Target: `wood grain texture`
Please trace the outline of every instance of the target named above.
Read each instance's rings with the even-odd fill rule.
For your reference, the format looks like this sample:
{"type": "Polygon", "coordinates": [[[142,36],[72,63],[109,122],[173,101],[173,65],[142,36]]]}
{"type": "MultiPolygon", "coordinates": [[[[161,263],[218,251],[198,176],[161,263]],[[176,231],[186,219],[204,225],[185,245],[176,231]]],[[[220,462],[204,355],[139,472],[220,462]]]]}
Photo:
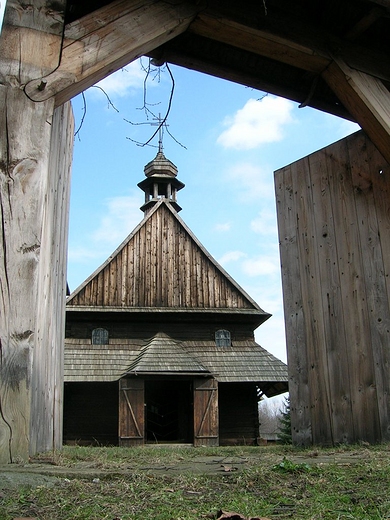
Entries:
{"type": "Polygon", "coordinates": [[[196,309],[218,308],[259,311],[260,315],[263,311],[258,306],[226,273],[200,244],[173,210],[162,200],[149,214],[109,259],[81,286],[70,297],[67,305],[115,307],[182,308],[196,309]],[[121,277],[121,295],[114,289],[118,285],[117,277],[121,277]],[[110,274],[111,284],[105,283],[110,274]],[[117,268],[112,268],[114,261],[117,268]],[[129,258],[134,260],[128,263],[129,258]]]}
{"type": "Polygon", "coordinates": [[[119,385],[119,446],[131,446],[144,444],[144,404],[145,400],[144,395],[144,380],[139,378],[126,378],[120,380],[119,385]]]}
{"type": "Polygon", "coordinates": [[[388,275],[390,268],[388,250],[388,187],[389,165],[364,134],[359,132],[275,173],[278,208],[278,221],[282,262],[282,273],[286,320],[293,435],[296,442],[304,443],[376,442],[389,439],[389,420],[388,353],[390,309],[388,293],[388,275]]]}
{"type": "Polygon", "coordinates": [[[330,62],[329,57],[324,52],[322,56],[314,51],[312,47],[297,43],[290,39],[285,38],[269,31],[256,29],[227,18],[211,13],[200,13],[190,27],[189,31],[198,35],[229,44],[242,49],[291,65],[313,72],[320,73],[330,62]]]}
{"type": "Polygon", "coordinates": [[[49,160],[49,171],[44,188],[45,202],[43,213],[41,248],[41,256],[39,265],[37,295],[37,305],[36,346],[33,353],[33,367],[31,383],[30,453],[44,452],[55,449],[61,449],[62,443],[63,370],[65,317],[67,252],[70,191],[70,179],[73,150],[74,121],[72,108],[69,102],[55,110],[51,127],[51,140],[49,160]]]}
{"type": "Polygon", "coordinates": [[[57,106],[63,103],[132,61],[185,31],[200,8],[186,2],[175,5],[170,3],[153,0],[117,0],[68,25],[65,32],[60,66],[53,72],[26,85],[27,94],[34,100],[41,101],[55,96],[57,106]],[[38,90],[42,80],[46,83],[45,90],[38,90]]]}
{"type": "Polygon", "coordinates": [[[342,59],[337,59],[323,72],[322,76],[351,114],[356,120],[374,143],[385,159],[390,163],[390,93],[381,80],[357,70],[351,68],[342,59]]]}
{"type": "Polygon", "coordinates": [[[216,379],[194,379],[194,446],[218,446],[219,442],[218,400],[218,384],[216,379]]]}
{"type": "MultiPolygon", "coordinates": [[[[51,136],[71,129],[68,106],[52,120],[54,105],[52,100],[37,104],[28,99],[23,90],[24,82],[53,70],[59,63],[64,3],[58,2],[55,10],[44,1],[28,5],[18,1],[7,2],[2,35],[0,41],[1,109],[0,120],[0,295],[0,410],[0,461],[27,460],[29,453],[35,453],[36,446],[53,447],[53,423],[60,425],[61,405],[60,375],[62,364],[58,342],[62,332],[56,327],[63,322],[65,279],[65,257],[67,205],[62,206],[63,197],[67,197],[67,167],[69,163],[70,137],[52,148],[51,136]],[[53,375],[46,379],[55,365],[53,375]],[[60,165],[59,171],[49,171],[60,165]],[[33,395],[37,390],[41,395],[33,395]]],[[[56,432],[56,447],[62,432],[56,432]]]]}
{"type": "Polygon", "coordinates": [[[301,264],[299,256],[299,234],[297,228],[298,215],[296,204],[298,193],[296,185],[298,181],[296,168],[294,164],[279,172],[275,179],[277,208],[282,272],[282,279],[284,298],[284,311],[285,315],[287,350],[289,371],[289,389],[292,412],[291,416],[292,426],[295,442],[303,444],[310,444],[312,440],[311,420],[308,405],[310,401],[310,390],[308,378],[307,353],[301,346],[305,336],[305,327],[304,304],[302,286],[299,282],[301,278],[301,264]]]}

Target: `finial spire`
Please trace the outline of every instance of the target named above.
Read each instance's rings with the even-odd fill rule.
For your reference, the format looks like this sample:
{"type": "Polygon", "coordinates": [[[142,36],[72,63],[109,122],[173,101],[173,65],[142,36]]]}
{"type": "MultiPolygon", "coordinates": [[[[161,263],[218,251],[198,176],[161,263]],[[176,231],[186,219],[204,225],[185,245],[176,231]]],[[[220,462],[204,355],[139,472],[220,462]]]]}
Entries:
{"type": "Polygon", "coordinates": [[[161,112],[160,114],[159,112],[158,117],[154,117],[153,120],[157,122],[155,123],[149,123],[153,126],[158,126],[158,134],[159,138],[158,145],[158,153],[163,153],[163,139],[164,127],[165,127],[169,126],[167,124],[161,116],[161,112]]]}

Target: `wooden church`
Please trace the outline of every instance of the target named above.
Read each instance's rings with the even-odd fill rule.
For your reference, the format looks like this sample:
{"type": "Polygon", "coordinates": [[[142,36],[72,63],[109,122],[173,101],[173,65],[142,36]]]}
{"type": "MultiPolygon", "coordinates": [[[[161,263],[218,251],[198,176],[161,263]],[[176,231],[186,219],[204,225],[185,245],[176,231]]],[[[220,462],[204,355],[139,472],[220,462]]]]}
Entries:
{"type": "Polygon", "coordinates": [[[262,395],[273,396],[288,391],[287,366],[256,343],[254,339],[254,330],[270,317],[223,269],[209,254],[178,215],[177,192],[185,186],[177,178],[177,167],[165,157],[160,146],[158,154],[145,168],[146,178],[137,185],[145,192],[144,219],[108,259],[68,298],[66,316],[64,414],[64,442],[93,443],[129,446],[153,442],[189,443],[196,446],[207,445],[255,444],[258,438],[258,402],[262,395]]]}

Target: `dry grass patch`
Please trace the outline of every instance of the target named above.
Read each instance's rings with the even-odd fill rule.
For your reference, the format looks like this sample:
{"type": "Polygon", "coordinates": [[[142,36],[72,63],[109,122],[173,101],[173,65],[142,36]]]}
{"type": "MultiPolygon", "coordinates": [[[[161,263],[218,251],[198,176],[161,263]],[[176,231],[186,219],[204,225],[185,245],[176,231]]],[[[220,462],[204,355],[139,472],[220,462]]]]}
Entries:
{"type": "Polygon", "coordinates": [[[32,517],[42,520],[134,520],[138,519],[187,520],[214,518],[218,510],[236,511],[246,516],[262,516],[274,519],[292,518],[305,520],[326,519],[382,520],[390,517],[390,448],[386,445],[377,447],[342,447],[330,450],[302,450],[280,447],[194,448],[136,448],[132,449],[72,447],[54,455],[51,461],[43,456],[39,458],[43,471],[48,471],[49,462],[54,471],[60,469],[62,473],[53,487],[33,486],[0,491],[0,520],[7,520],[16,517],[32,517]],[[83,468],[84,474],[77,476],[77,468],[83,468]]]}

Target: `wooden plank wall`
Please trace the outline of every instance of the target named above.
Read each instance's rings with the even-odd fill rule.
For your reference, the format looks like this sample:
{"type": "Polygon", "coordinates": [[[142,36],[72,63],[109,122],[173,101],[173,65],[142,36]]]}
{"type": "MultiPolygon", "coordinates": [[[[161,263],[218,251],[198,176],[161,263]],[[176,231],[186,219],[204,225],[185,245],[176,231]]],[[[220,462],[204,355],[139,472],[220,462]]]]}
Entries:
{"type": "Polygon", "coordinates": [[[258,402],[255,383],[219,383],[219,443],[221,446],[232,445],[255,445],[259,436],[258,402]]]}
{"type": "Polygon", "coordinates": [[[67,305],[153,307],[225,308],[253,308],[253,306],[226,277],[222,275],[210,260],[193,241],[191,237],[166,207],[162,204],[147,220],[117,255],[77,294],[71,300],[67,305]]]}
{"type": "Polygon", "coordinates": [[[238,323],[229,316],[220,315],[197,319],[192,315],[185,316],[180,313],[180,320],[176,314],[172,317],[164,315],[159,320],[150,314],[125,315],[120,322],[119,319],[113,320],[110,314],[102,316],[102,313],[84,317],[77,313],[67,313],[66,338],[81,338],[91,340],[93,330],[98,327],[102,327],[109,331],[109,341],[114,339],[119,340],[126,338],[131,338],[135,340],[147,340],[159,332],[163,332],[179,341],[215,341],[215,331],[222,328],[230,329],[232,342],[254,340],[253,330],[254,326],[250,323],[238,323]]]}
{"type": "Polygon", "coordinates": [[[119,384],[116,380],[115,382],[95,383],[65,383],[64,392],[64,419],[63,432],[64,444],[93,445],[118,445],[118,388],[119,384]]]}
{"type": "Polygon", "coordinates": [[[376,442],[390,439],[389,363],[390,317],[390,214],[389,210],[390,180],[390,167],[363,132],[359,132],[275,172],[275,180],[285,313],[293,439],[298,444],[330,444],[363,441],[376,442]]]}

